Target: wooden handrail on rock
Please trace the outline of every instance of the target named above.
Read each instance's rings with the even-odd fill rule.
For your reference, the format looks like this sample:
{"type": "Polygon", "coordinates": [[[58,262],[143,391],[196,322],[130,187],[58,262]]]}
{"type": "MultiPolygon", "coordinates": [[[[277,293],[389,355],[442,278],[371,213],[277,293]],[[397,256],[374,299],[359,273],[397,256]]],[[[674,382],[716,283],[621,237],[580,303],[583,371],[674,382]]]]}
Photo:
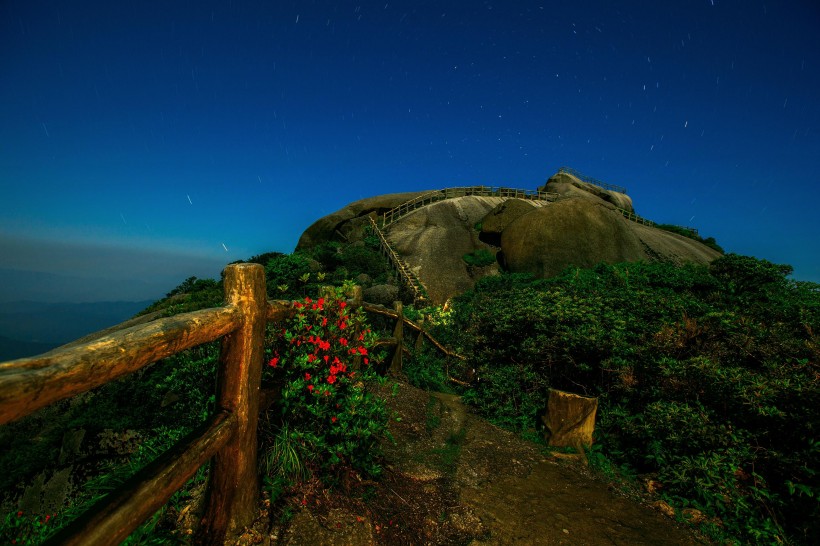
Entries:
{"type": "Polygon", "coordinates": [[[435,202],[453,198],[469,196],[478,196],[525,199],[532,200],[555,201],[560,197],[557,193],[500,187],[480,186],[456,187],[432,191],[416,197],[391,209],[382,215],[382,228],[388,226],[412,211],[435,202]]]}
{"type": "Polygon", "coordinates": [[[564,173],[569,174],[584,182],[598,186],[604,189],[627,195],[627,191],[624,187],[606,183],[589,176],[583,174],[576,170],[569,167],[559,167],[559,173],[564,173]]]}
{"type": "Polygon", "coordinates": [[[388,259],[404,284],[409,287],[413,293],[415,302],[422,302],[425,298],[426,289],[421,281],[391,246],[385,235],[378,226],[371,216],[368,216],[372,229],[379,239],[381,251],[388,259]]]}
{"type": "Polygon", "coordinates": [[[224,271],[225,306],[182,314],[128,327],[109,329],[82,343],[74,343],[38,356],[0,363],[0,425],[14,421],[50,404],[95,388],[183,350],[221,338],[215,413],[210,420],[58,533],[49,542],[55,544],[117,545],[168,500],[204,463],[213,458],[207,501],[199,542],[205,544],[220,544],[250,524],[256,514],[259,491],[257,469],[257,444],[256,440],[265,322],[285,320],[296,312],[287,302],[266,301],[265,273],[261,264],[230,264],[224,271]]]}

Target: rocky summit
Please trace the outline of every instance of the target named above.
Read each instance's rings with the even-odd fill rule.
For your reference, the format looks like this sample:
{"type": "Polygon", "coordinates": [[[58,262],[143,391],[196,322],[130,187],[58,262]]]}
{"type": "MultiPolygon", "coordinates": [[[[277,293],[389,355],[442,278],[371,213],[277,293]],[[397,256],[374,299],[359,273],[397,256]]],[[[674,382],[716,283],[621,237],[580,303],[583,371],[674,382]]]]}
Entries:
{"type": "Polygon", "coordinates": [[[358,201],[318,220],[302,234],[297,249],[304,249],[332,240],[355,244],[363,239],[366,226],[371,225],[369,217],[380,227],[389,246],[424,287],[429,302],[440,303],[472,287],[479,278],[504,270],[525,273],[545,278],[557,275],[568,266],[589,267],[601,262],[610,263],[637,261],[706,264],[720,256],[718,251],[694,239],[655,227],[653,223],[635,215],[632,199],[623,192],[604,188],[563,170],[550,178],[538,191],[527,192],[483,187],[383,195],[358,201]],[[382,222],[386,212],[392,221],[382,222]]]}

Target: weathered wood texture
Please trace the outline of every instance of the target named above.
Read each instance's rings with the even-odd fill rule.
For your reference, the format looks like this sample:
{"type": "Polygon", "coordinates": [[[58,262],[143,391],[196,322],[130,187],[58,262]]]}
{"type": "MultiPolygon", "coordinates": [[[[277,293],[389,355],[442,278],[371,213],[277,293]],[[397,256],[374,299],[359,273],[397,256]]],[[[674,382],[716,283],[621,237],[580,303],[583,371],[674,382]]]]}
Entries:
{"type": "Polygon", "coordinates": [[[218,375],[217,417],[198,429],[56,536],[50,543],[69,544],[118,544],[143,521],[158,509],[208,460],[214,457],[208,504],[199,543],[219,544],[252,520],[258,499],[256,433],[260,400],[260,383],[265,327],[266,321],[281,321],[296,313],[289,302],[266,301],[264,268],[256,264],[231,264],[224,271],[225,307],[196,311],[162,319],[142,318],[115,326],[36,357],[0,363],[0,424],[23,417],[49,404],[89,390],[137,370],[146,365],[191,347],[223,338],[218,375]]]}
{"type": "Polygon", "coordinates": [[[265,313],[265,317],[268,322],[277,322],[291,318],[296,314],[296,310],[290,302],[279,300],[269,300],[266,302],[265,313]]]}
{"type": "Polygon", "coordinates": [[[48,354],[70,348],[90,342],[105,336],[124,329],[148,323],[161,317],[163,311],[157,311],[134,317],[116,325],[87,335],[83,337],[48,351],[48,354]]]}
{"type": "Polygon", "coordinates": [[[559,447],[591,447],[592,439],[598,402],[597,398],[583,396],[550,388],[546,414],[542,417],[548,437],[548,445],[559,447]]]}
{"type": "Polygon", "coordinates": [[[221,411],[210,421],[194,431],[177,445],[130,479],[117,490],[97,503],[84,514],[49,540],[47,544],[59,544],[65,546],[103,546],[120,544],[133,530],[165,504],[170,497],[192,477],[201,466],[229,441],[236,431],[238,422],[236,415],[221,411]]]}
{"type": "Polygon", "coordinates": [[[235,330],[238,323],[238,308],[229,306],[192,312],[153,321],[147,324],[119,330],[84,344],[34,357],[0,363],[0,424],[16,420],[52,403],[87,391],[138,370],[146,365],[191,347],[215,340],[235,330]]]}
{"type": "Polygon", "coordinates": [[[225,302],[240,309],[242,321],[239,329],[223,338],[218,373],[217,410],[230,412],[237,417],[237,430],[230,442],[217,452],[213,459],[209,484],[208,500],[199,541],[204,544],[223,544],[226,537],[240,531],[253,520],[259,495],[257,467],[257,431],[260,397],[260,384],[268,306],[266,299],[265,276],[264,268],[258,264],[236,264],[224,271],[225,302]]]}

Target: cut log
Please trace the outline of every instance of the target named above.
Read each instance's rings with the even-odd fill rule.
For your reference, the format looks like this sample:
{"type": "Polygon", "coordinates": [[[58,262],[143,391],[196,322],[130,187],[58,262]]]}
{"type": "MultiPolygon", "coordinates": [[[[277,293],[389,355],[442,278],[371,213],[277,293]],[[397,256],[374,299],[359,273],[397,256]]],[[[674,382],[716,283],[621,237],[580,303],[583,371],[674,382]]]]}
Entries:
{"type": "Polygon", "coordinates": [[[546,414],[542,418],[546,428],[545,436],[550,446],[560,447],[589,448],[592,444],[592,438],[598,402],[597,398],[583,396],[550,388],[546,414]]]}

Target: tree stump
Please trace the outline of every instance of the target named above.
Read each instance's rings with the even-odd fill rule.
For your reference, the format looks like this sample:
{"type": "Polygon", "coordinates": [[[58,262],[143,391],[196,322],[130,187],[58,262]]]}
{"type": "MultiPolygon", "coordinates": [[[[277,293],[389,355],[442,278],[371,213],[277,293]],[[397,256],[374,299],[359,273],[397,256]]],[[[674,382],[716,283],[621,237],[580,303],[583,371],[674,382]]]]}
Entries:
{"type": "Polygon", "coordinates": [[[550,446],[561,447],[573,447],[577,449],[581,447],[591,447],[598,402],[597,398],[583,396],[554,389],[550,389],[546,412],[542,419],[546,427],[545,436],[550,446]]]}

